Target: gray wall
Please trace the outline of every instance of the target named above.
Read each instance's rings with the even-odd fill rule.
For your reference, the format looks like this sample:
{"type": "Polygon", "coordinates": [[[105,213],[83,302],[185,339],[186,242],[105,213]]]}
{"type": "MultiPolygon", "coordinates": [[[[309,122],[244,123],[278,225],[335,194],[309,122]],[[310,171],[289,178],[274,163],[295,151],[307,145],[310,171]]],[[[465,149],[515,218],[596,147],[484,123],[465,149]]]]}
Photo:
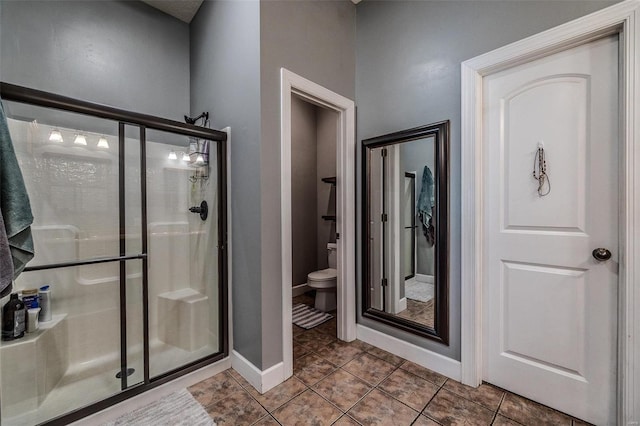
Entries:
{"type": "Polygon", "coordinates": [[[451,119],[450,183],[450,345],[446,347],[382,325],[358,315],[358,322],[458,360],[460,356],[460,217],[460,63],[475,56],[605,7],[616,2],[598,1],[363,1],[357,7],[357,44],[356,103],[358,107],[357,134],[358,140],[447,119],[451,119]]]}
{"type": "Polygon", "coordinates": [[[282,361],[282,298],[280,196],[280,69],[284,67],[341,95],[353,99],[355,94],[355,7],[351,2],[343,0],[323,1],[273,1],[262,1],[260,9],[261,107],[261,174],[260,179],[263,183],[261,203],[262,287],[262,320],[263,330],[262,365],[255,364],[265,369],[282,361]]]}
{"type": "Polygon", "coordinates": [[[318,269],[328,268],[328,260],[327,243],[336,241],[335,236],[335,222],[322,219],[322,215],[336,215],[336,190],[335,186],[323,182],[321,178],[336,177],[337,161],[337,137],[338,113],[324,108],[318,107],[316,111],[317,121],[317,156],[318,160],[316,181],[317,189],[317,257],[318,269]]]}
{"type": "Polygon", "coordinates": [[[231,159],[230,170],[231,176],[232,264],[233,329],[234,349],[259,368],[263,367],[261,348],[263,331],[261,298],[263,293],[261,286],[261,187],[260,164],[261,147],[260,124],[260,4],[256,1],[205,1],[191,24],[191,110],[193,114],[209,110],[213,129],[231,126],[232,132],[230,145],[231,159]]]}
{"type": "Polygon", "coordinates": [[[307,275],[311,272],[318,270],[317,206],[318,202],[316,183],[318,165],[316,107],[296,96],[292,96],[291,107],[291,206],[292,215],[291,219],[292,235],[292,285],[307,284],[307,275]]]}
{"type": "Polygon", "coordinates": [[[134,1],[51,1],[3,1],[0,28],[0,73],[3,81],[130,110],[178,120],[189,111],[189,30],[188,25],[140,2],[134,1]]]}

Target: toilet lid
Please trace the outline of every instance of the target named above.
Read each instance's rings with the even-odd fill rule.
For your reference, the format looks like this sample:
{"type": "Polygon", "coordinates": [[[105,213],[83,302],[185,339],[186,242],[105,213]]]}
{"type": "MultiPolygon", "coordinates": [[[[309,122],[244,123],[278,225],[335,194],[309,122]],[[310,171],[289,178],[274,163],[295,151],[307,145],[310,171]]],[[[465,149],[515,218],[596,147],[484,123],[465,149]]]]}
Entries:
{"type": "Polygon", "coordinates": [[[322,281],[331,279],[335,279],[337,276],[337,270],[333,268],[329,268],[317,271],[308,274],[308,279],[314,281],[322,281]]]}

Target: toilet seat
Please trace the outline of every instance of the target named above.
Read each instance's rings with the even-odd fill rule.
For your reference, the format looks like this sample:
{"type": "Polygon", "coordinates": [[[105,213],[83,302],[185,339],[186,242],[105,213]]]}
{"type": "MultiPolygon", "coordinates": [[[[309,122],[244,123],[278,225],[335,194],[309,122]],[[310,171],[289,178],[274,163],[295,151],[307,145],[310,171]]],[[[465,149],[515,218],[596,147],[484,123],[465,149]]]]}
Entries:
{"type": "Polygon", "coordinates": [[[308,278],[309,281],[324,281],[338,278],[337,277],[337,269],[332,268],[325,269],[309,273],[308,278]]]}

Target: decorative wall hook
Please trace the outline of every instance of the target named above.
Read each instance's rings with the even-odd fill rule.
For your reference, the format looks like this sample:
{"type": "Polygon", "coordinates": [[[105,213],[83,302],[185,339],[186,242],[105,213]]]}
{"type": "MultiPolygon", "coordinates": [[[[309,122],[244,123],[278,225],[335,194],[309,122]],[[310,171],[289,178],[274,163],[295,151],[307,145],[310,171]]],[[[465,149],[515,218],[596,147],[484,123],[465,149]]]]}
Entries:
{"type": "Polygon", "coordinates": [[[538,181],[538,186],[537,191],[539,196],[542,197],[547,195],[550,193],[551,189],[550,179],[546,173],[546,160],[544,146],[544,141],[539,141],[537,150],[534,158],[533,173],[533,178],[538,181]]]}

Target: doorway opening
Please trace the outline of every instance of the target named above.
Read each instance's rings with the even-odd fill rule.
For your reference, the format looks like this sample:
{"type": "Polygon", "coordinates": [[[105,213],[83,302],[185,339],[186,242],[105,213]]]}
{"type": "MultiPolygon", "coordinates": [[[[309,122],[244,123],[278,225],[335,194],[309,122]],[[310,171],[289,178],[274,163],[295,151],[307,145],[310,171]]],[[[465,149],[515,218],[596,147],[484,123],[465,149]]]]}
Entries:
{"type": "MultiPolygon", "coordinates": [[[[281,173],[283,313],[283,349],[284,379],[293,375],[293,297],[303,295],[313,289],[313,304],[320,312],[327,310],[335,315],[336,337],[349,342],[356,338],[355,311],[355,109],[353,101],[282,68],[281,73],[281,173]],[[332,285],[335,281],[335,300],[332,285]],[[294,123],[296,116],[301,122],[294,123]]],[[[309,298],[299,301],[303,305],[311,305],[309,298]]],[[[330,319],[324,327],[333,327],[330,319]]]]}

